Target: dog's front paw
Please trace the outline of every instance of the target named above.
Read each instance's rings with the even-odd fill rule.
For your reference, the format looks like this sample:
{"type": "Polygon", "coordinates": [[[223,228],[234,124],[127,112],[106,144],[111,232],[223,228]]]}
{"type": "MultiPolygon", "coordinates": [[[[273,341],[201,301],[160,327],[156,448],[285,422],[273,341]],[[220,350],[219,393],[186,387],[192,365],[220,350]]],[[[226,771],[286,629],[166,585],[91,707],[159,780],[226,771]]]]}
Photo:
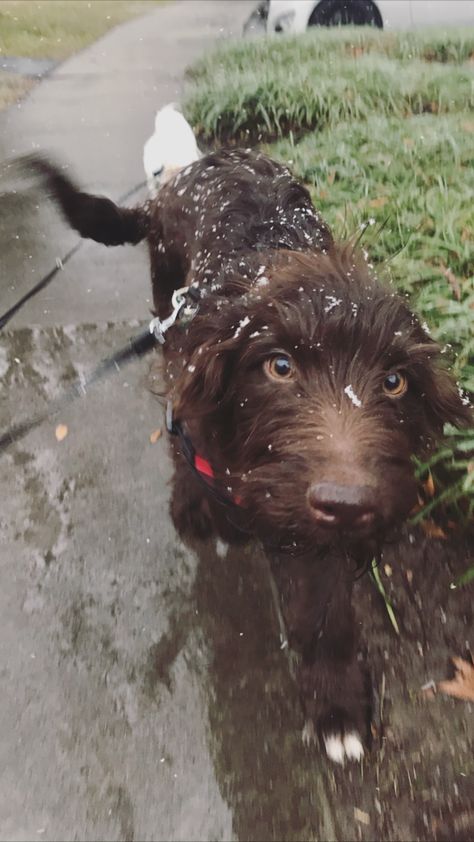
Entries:
{"type": "MultiPolygon", "coordinates": [[[[346,760],[358,762],[362,760],[364,755],[364,749],[361,734],[356,730],[325,730],[323,726],[321,733],[321,740],[327,755],[330,760],[341,765],[345,764],[346,760]]],[[[317,732],[313,723],[310,719],[306,721],[302,734],[303,743],[308,746],[318,741],[317,732]]]]}
{"type": "Polygon", "coordinates": [[[346,760],[360,762],[364,755],[364,750],[361,738],[357,731],[352,731],[345,733],[328,733],[323,736],[323,741],[327,756],[334,762],[343,765],[346,760]]]}
{"type": "Polygon", "coordinates": [[[365,675],[357,661],[353,660],[344,667],[340,665],[337,670],[329,669],[324,663],[316,662],[303,670],[302,698],[306,722],[303,732],[304,743],[318,742],[330,760],[343,766],[347,761],[359,762],[363,759],[365,737],[368,737],[368,725],[370,717],[369,693],[365,675]]]}

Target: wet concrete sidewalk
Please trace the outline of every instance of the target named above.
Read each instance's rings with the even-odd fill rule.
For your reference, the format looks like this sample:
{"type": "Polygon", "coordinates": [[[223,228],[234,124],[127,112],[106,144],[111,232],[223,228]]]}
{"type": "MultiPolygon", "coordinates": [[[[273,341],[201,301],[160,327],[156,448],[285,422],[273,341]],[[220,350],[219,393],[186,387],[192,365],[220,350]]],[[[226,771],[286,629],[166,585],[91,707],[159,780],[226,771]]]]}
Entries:
{"type": "MultiPolygon", "coordinates": [[[[334,770],[316,753],[302,749],[301,712],[280,640],[265,567],[252,547],[223,556],[207,545],[190,552],[176,537],[167,514],[170,468],[164,435],[153,445],[149,434],[164,427],[162,403],[148,391],[148,360],[129,366],[1,457],[0,644],[0,838],[7,840],[232,840],[461,839],[471,811],[472,735],[467,707],[442,698],[426,704],[418,694],[423,682],[446,674],[447,654],[459,654],[472,624],[472,607],[467,592],[449,590],[449,583],[467,563],[467,550],[424,540],[391,548],[384,561],[394,570],[389,585],[402,633],[395,637],[380,599],[367,578],[357,587],[357,600],[365,631],[362,655],[370,660],[375,690],[372,752],[361,769],[334,770]],[[59,443],[53,433],[57,421],[67,425],[69,434],[59,443]]],[[[253,3],[183,0],[119,28],[80,55],[64,63],[21,104],[0,115],[0,160],[34,149],[49,150],[69,164],[84,186],[117,197],[142,179],[141,155],[157,106],[179,98],[184,67],[219,38],[239,29],[253,3]]],[[[0,429],[44,407],[70,380],[116,349],[148,319],[149,283],[145,248],[109,249],[88,242],[48,289],[23,310],[0,336],[0,429]]],[[[1,311],[13,303],[77,240],[35,190],[0,195],[1,311]]]]}
{"type": "MultiPolygon", "coordinates": [[[[196,558],[181,546],[170,526],[167,510],[169,464],[164,439],[151,446],[148,435],[163,424],[162,408],[145,388],[148,362],[136,363],[3,456],[0,478],[2,544],[0,668],[2,679],[0,714],[0,838],[5,839],[181,839],[232,838],[231,812],[220,792],[207,743],[208,713],[198,670],[205,670],[206,647],[190,618],[196,558]],[[56,421],[68,424],[69,434],[60,445],[53,436],[56,421]]],[[[24,101],[0,114],[0,161],[31,150],[46,150],[72,166],[81,182],[115,197],[143,179],[142,148],[152,129],[156,109],[170,100],[179,100],[184,67],[218,38],[239,32],[248,3],[191,2],[169,5],[113,31],[89,49],[65,62],[24,101]]],[[[138,330],[139,321],[149,318],[149,281],[145,248],[109,250],[87,243],[48,289],[24,308],[0,338],[0,428],[41,408],[75,374],[89,369],[138,330]]],[[[31,287],[77,239],[35,190],[14,194],[0,182],[1,311],[31,287]]]]}

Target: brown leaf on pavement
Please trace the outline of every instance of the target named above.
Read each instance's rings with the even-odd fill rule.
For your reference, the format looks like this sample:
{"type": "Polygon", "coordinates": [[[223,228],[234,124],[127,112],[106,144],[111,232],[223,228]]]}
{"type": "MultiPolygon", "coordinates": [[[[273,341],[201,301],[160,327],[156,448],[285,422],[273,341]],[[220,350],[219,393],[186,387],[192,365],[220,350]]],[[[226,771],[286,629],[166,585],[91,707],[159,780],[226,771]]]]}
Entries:
{"type": "Polygon", "coordinates": [[[68,429],[67,425],[63,424],[58,424],[55,429],[55,436],[58,442],[59,442],[63,441],[68,434],[68,429]]]}
{"type": "Polygon", "coordinates": [[[370,825],[370,815],[366,812],[362,810],[357,807],[354,807],[354,817],[357,821],[366,825],[370,825]]]}
{"type": "Polygon", "coordinates": [[[467,661],[458,657],[453,657],[452,660],[456,671],[453,680],[443,681],[438,683],[438,689],[445,694],[467,701],[474,701],[474,667],[467,661]]]}
{"type": "Polygon", "coordinates": [[[155,444],[157,442],[161,435],[161,429],[155,429],[150,435],[149,439],[151,444],[155,444]]]}

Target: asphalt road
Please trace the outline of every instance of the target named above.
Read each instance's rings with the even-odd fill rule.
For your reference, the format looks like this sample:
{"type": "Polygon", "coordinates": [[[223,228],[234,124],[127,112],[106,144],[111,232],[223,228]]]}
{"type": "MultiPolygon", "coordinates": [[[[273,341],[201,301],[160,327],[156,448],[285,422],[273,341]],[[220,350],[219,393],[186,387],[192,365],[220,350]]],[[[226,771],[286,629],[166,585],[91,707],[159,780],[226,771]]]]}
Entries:
{"type": "MultiPolygon", "coordinates": [[[[450,556],[435,541],[391,549],[393,596],[403,635],[396,639],[379,598],[367,580],[358,587],[359,608],[366,630],[365,652],[373,663],[375,694],[374,750],[361,771],[328,770],[325,760],[301,747],[301,712],[283,652],[264,564],[252,547],[223,557],[210,545],[191,553],[176,537],[167,514],[170,467],[164,434],[152,445],[149,434],[164,427],[162,404],[148,389],[148,360],[130,365],[0,457],[0,620],[0,838],[6,840],[255,840],[410,839],[455,838],[454,817],[469,825],[472,745],[465,708],[449,701],[419,702],[418,690],[427,679],[444,676],[449,654],[460,654],[473,614],[468,600],[448,585],[467,557],[463,549],[450,556]],[[60,422],[69,428],[63,442],[56,441],[55,424],[60,422]]],[[[63,64],[18,106],[0,114],[0,161],[32,149],[47,150],[66,162],[85,186],[116,198],[142,179],[142,144],[151,132],[156,108],[180,97],[184,67],[219,39],[239,30],[253,2],[180,0],[115,30],[89,49],[63,64]]],[[[150,293],[145,248],[109,249],[88,242],[48,289],[26,307],[0,336],[0,429],[46,406],[62,387],[122,344],[148,317],[150,293]]],[[[43,198],[27,184],[15,193],[0,171],[0,311],[13,303],[77,240],[43,198]]]]}

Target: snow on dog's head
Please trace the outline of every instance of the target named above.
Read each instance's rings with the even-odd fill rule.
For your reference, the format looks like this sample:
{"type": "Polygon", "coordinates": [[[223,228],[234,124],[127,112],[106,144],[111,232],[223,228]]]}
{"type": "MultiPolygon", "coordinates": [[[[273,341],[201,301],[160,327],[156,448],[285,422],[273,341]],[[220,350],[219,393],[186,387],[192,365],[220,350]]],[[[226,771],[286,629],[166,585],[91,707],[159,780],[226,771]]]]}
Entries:
{"type": "Polygon", "coordinates": [[[147,141],[144,147],[143,160],[149,192],[154,197],[161,185],[170,179],[177,171],[199,159],[201,154],[191,127],[174,103],[170,103],[158,111],[155,118],[155,132],[147,141]]]}

